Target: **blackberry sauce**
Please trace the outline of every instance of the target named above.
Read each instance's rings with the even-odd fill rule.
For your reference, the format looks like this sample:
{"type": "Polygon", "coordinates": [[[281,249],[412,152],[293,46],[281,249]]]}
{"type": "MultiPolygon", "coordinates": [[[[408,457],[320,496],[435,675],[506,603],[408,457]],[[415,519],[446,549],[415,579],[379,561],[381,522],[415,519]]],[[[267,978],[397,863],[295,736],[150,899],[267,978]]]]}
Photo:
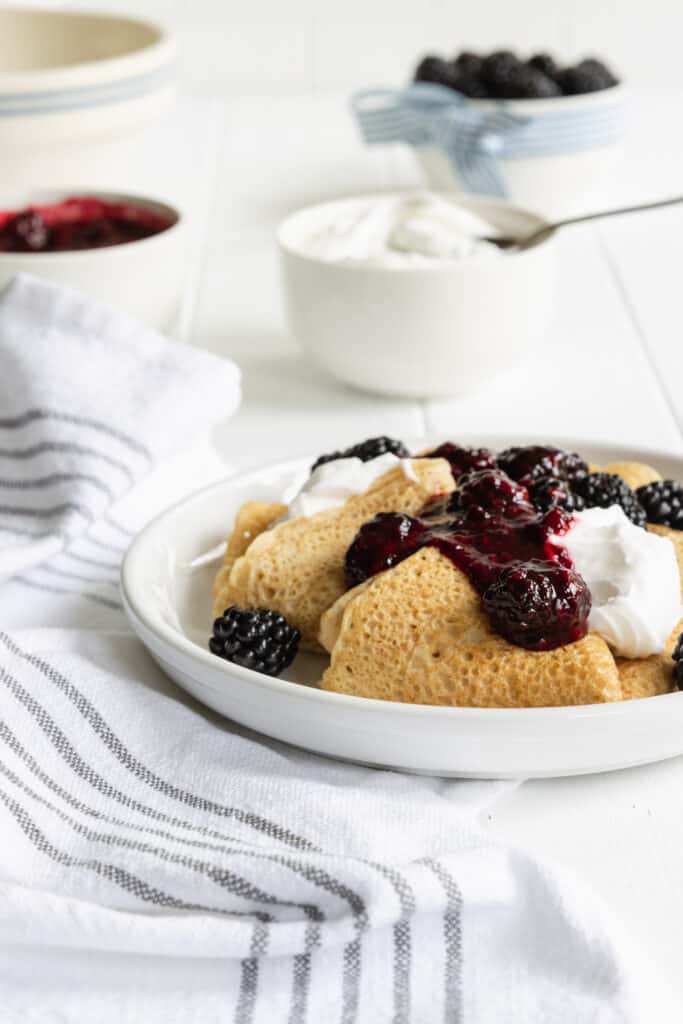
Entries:
{"type": "Polygon", "coordinates": [[[0,252],[52,252],[95,249],[136,241],[158,234],[172,226],[172,221],[146,208],[132,204],[108,202],[94,197],[73,197],[51,205],[30,207],[20,211],[0,211],[0,252]]]}
{"type": "Polygon", "coordinates": [[[347,581],[351,587],[378,573],[395,565],[425,546],[435,547],[468,577],[469,581],[481,596],[492,627],[511,644],[533,650],[549,650],[581,639],[586,633],[591,601],[584,579],[576,572],[567,550],[550,538],[568,532],[572,522],[571,513],[557,506],[539,512],[530,501],[528,490],[501,471],[488,469],[461,476],[458,490],[446,497],[431,500],[416,518],[398,513],[381,513],[361,528],[347,552],[345,566],[347,581]]]}

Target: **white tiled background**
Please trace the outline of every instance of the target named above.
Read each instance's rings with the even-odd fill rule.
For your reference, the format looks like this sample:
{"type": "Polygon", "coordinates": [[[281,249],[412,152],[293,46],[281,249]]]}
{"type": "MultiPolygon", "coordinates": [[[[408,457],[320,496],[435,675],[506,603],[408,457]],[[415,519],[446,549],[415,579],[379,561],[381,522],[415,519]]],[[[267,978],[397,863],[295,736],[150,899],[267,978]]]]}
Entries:
{"type": "Polygon", "coordinates": [[[182,46],[184,78],[193,91],[208,92],[220,88],[237,94],[290,93],[343,89],[375,82],[382,84],[402,81],[421,51],[453,52],[461,48],[517,47],[523,49],[550,48],[566,59],[594,54],[608,58],[619,72],[636,84],[683,84],[683,2],[679,0],[247,0],[139,0],[71,0],[69,5],[89,9],[106,8],[163,20],[177,32],[182,46]]]}

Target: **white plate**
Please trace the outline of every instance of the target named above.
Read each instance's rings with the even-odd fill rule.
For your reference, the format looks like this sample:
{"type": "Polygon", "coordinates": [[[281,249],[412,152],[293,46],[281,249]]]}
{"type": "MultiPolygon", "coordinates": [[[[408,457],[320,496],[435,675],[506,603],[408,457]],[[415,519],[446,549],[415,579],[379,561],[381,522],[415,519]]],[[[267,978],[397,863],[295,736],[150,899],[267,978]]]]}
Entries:
{"type": "MultiPolygon", "coordinates": [[[[236,476],[193,495],[153,520],[132,543],[122,566],[123,601],[133,627],[161,667],[196,699],[235,721],[277,739],[329,756],[380,767],[437,775],[484,778],[546,777],[598,772],[662,760],[683,753],[683,694],[675,693],[641,700],[588,706],[517,709],[481,709],[400,704],[324,692],[315,686],[326,660],[316,655],[301,655],[282,678],[274,679],[217,659],[206,647],[211,628],[211,589],[216,563],[192,569],[189,564],[225,539],[237,508],[247,499],[278,500],[294,474],[311,462],[299,459],[236,476]]],[[[580,452],[590,462],[633,460],[654,464],[664,476],[683,479],[683,458],[668,453],[593,445],[575,440],[555,439],[556,445],[580,452]]],[[[496,450],[514,443],[535,443],[528,437],[457,438],[463,444],[484,444],[496,450]]]]}

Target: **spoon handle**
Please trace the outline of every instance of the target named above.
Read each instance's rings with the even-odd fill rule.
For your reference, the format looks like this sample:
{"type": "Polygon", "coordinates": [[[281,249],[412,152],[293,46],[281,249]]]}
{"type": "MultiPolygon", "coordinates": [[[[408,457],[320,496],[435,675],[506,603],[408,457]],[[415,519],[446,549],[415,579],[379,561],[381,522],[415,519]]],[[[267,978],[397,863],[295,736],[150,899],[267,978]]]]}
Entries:
{"type": "Polygon", "coordinates": [[[561,220],[545,227],[534,233],[531,238],[551,230],[555,230],[566,226],[619,215],[655,209],[683,203],[683,196],[679,196],[645,204],[633,206],[618,208],[586,214],[561,220]]]}

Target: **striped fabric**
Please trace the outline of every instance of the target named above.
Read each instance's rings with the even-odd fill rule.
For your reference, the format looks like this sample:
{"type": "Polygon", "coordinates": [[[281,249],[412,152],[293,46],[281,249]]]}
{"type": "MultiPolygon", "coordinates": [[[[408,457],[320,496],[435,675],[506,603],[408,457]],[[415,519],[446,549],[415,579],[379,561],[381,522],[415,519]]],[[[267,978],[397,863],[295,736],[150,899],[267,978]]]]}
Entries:
{"type": "Polygon", "coordinates": [[[561,873],[489,839],[474,816],[513,789],[514,784],[418,778],[335,763],[258,737],[201,708],[164,677],[126,626],[115,585],[118,566],[130,532],[156,510],[160,495],[202,484],[196,454],[140,481],[160,455],[230,411],[237,399],[237,375],[229,363],[169,343],[69,294],[24,279],[0,300],[0,478],[3,582],[0,589],[0,1016],[3,1022],[130,1024],[435,1024],[523,1022],[527,1024],[630,1024],[642,1018],[627,941],[604,916],[597,903],[561,873]]]}
{"type": "Polygon", "coordinates": [[[418,82],[404,89],[374,89],[358,92],[352,97],[351,106],[365,142],[371,145],[401,142],[417,147],[434,146],[443,149],[469,191],[501,197],[506,195],[505,181],[499,165],[500,161],[569,153],[616,143],[623,133],[623,102],[614,100],[605,91],[605,101],[584,109],[538,114],[531,118],[509,113],[504,103],[483,107],[451,89],[439,85],[418,82]]]}

